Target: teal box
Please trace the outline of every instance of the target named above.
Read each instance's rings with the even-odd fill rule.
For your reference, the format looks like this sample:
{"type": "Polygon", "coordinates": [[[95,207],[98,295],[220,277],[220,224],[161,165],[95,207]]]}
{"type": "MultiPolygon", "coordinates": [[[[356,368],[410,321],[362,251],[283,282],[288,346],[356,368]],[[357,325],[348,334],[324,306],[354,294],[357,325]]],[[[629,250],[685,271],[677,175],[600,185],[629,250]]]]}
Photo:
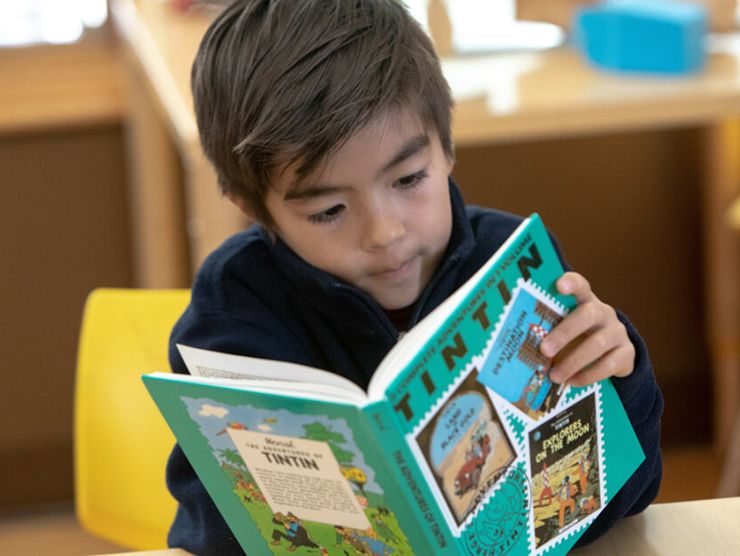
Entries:
{"type": "Polygon", "coordinates": [[[573,26],[576,44],[590,62],[600,68],[625,72],[668,74],[684,74],[696,72],[703,68],[706,56],[704,43],[708,30],[708,15],[703,5],[667,0],[608,0],[602,3],[581,8],[576,13],[573,26]]]}

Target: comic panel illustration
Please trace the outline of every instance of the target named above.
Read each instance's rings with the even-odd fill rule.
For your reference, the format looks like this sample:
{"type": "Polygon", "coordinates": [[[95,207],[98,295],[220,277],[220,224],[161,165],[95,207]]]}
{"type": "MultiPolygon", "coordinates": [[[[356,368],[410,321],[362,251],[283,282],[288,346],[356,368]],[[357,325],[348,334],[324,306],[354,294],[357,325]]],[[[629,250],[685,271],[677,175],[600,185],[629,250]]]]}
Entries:
{"type": "Polygon", "coordinates": [[[497,481],[516,457],[516,452],[496,411],[485,390],[478,380],[477,370],[473,369],[441,406],[436,413],[420,430],[416,438],[419,450],[458,527],[485,501],[497,481]]]}
{"type": "Polygon", "coordinates": [[[375,471],[368,465],[346,420],[319,415],[304,415],[285,410],[269,410],[248,406],[232,406],[206,399],[183,398],[191,418],[197,422],[235,495],[254,521],[273,553],[322,556],[413,555],[412,550],[392,510],[386,506],[383,489],[376,481],[375,471]]]}
{"type": "Polygon", "coordinates": [[[602,487],[596,393],[587,395],[529,432],[529,461],[531,472],[535,545],[540,549],[562,534],[593,516],[602,506],[602,487]]]}
{"type": "Polygon", "coordinates": [[[562,387],[550,381],[549,376],[552,361],[541,353],[540,346],[544,338],[563,317],[563,311],[543,293],[528,283],[522,282],[515,292],[498,327],[481,368],[480,381],[532,420],[538,420],[555,409],[563,393],[562,387]]]}

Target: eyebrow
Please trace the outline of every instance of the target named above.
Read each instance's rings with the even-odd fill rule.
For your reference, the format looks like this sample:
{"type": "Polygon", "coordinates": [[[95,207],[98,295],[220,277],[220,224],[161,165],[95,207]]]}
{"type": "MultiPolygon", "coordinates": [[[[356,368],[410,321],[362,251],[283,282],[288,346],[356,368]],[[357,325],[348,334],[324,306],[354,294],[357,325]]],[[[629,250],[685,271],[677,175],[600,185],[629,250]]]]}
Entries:
{"type": "Polygon", "coordinates": [[[424,133],[417,136],[409,140],[382,169],[379,174],[379,175],[387,172],[398,165],[425,149],[430,145],[430,140],[428,134],[424,133]]]}
{"type": "MultiPolygon", "coordinates": [[[[382,175],[430,146],[430,139],[428,134],[424,133],[410,139],[405,143],[383,167],[378,173],[378,176],[382,175]]],[[[336,193],[348,189],[348,187],[322,184],[316,184],[310,185],[304,188],[299,188],[299,182],[296,182],[284,196],[284,201],[299,201],[306,200],[336,193]]]]}

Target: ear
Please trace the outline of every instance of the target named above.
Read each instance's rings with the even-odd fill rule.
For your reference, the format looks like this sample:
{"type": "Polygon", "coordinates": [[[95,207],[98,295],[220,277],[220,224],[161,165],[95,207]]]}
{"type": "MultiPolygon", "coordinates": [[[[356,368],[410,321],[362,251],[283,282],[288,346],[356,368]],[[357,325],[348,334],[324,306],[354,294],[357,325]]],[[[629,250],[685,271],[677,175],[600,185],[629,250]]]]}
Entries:
{"type": "Polygon", "coordinates": [[[455,165],[456,159],[453,151],[453,155],[449,155],[445,154],[445,156],[447,163],[447,176],[451,175],[455,165]]]}
{"type": "Polygon", "coordinates": [[[225,192],[225,197],[235,205],[252,221],[256,221],[256,213],[252,207],[247,202],[244,198],[234,194],[230,192],[225,192]]]}

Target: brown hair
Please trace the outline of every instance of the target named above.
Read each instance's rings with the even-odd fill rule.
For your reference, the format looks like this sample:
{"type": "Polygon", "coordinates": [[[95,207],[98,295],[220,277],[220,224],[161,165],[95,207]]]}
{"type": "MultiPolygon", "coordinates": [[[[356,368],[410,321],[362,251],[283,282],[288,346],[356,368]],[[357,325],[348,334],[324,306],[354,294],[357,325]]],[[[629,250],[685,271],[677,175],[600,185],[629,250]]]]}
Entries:
{"type": "Polygon", "coordinates": [[[201,43],[192,70],[192,88],[202,147],[215,167],[222,192],[244,200],[267,227],[273,223],[263,201],[275,170],[289,164],[299,163],[296,173],[299,179],[309,174],[359,129],[384,113],[407,105],[416,111],[424,124],[438,133],[447,156],[453,156],[450,126],[452,99],[430,40],[399,0],[236,0],[212,23],[201,43]]]}

